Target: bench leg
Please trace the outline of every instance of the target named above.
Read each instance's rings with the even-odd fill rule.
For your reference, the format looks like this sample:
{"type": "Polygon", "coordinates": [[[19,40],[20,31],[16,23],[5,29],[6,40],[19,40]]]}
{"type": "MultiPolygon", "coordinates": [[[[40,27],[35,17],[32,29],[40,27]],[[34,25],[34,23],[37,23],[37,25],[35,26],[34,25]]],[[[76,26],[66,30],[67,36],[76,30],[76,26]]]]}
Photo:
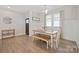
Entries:
{"type": "Polygon", "coordinates": [[[48,48],[48,40],[47,42],[47,50],[48,48]]]}
{"type": "Polygon", "coordinates": [[[34,36],[32,41],[36,40],[35,39],[34,36]]]}

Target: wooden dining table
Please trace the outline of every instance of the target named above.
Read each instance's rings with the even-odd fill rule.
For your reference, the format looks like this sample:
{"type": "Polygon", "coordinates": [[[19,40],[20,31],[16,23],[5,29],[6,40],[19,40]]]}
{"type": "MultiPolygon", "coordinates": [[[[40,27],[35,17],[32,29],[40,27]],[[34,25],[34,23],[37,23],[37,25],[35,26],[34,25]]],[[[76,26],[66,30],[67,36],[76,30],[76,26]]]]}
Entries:
{"type": "Polygon", "coordinates": [[[53,45],[53,35],[57,33],[59,31],[51,31],[39,30],[33,30],[34,35],[36,33],[46,35],[50,36],[50,41],[51,45],[50,45],[52,49],[53,45]]]}

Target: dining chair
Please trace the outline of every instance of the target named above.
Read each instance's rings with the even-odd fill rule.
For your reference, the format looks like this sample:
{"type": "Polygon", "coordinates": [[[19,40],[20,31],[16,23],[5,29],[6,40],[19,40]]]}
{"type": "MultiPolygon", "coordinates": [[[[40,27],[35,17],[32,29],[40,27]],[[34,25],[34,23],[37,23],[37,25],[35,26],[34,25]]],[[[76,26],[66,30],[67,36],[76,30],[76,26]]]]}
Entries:
{"type": "Polygon", "coordinates": [[[56,50],[59,46],[60,34],[60,32],[58,32],[54,34],[53,37],[53,45],[56,50]]]}

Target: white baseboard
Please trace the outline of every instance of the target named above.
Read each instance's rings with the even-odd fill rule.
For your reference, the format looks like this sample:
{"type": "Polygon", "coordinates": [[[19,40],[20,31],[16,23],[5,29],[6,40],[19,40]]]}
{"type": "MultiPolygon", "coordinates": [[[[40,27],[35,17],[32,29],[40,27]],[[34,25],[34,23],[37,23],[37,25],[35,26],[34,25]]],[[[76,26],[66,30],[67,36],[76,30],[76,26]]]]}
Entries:
{"type": "Polygon", "coordinates": [[[78,49],[79,47],[78,41],[71,39],[67,37],[63,37],[63,39],[70,40],[71,41],[75,41],[76,42],[78,49]]]}
{"type": "Polygon", "coordinates": [[[64,37],[62,38],[68,40],[73,41],[77,41],[70,38],[66,37],[64,37]]]}
{"type": "Polygon", "coordinates": [[[18,36],[25,35],[25,33],[21,33],[19,34],[15,34],[15,36],[18,36]]]}

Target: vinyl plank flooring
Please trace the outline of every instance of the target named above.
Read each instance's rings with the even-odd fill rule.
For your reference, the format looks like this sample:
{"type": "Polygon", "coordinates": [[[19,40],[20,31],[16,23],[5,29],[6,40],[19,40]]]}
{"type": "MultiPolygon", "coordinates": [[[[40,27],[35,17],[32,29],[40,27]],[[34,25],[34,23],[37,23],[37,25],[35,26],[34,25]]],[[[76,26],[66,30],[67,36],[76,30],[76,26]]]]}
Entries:
{"type": "Polygon", "coordinates": [[[76,53],[77,52],[76,49],[77,47],[76,42],[71,41],[62,39],[63,40],[60,40],[59,48],[56,50],[54,48],[50,48],[50,46],[47,50],[46,45],[46,43],[42,41],[37,40],[33,41],[32,39],[34,38],[24,35],[20,36],[18,36],[13,38],[9,38],[1,40],[0,41],[0,53],[76,53]]]}

